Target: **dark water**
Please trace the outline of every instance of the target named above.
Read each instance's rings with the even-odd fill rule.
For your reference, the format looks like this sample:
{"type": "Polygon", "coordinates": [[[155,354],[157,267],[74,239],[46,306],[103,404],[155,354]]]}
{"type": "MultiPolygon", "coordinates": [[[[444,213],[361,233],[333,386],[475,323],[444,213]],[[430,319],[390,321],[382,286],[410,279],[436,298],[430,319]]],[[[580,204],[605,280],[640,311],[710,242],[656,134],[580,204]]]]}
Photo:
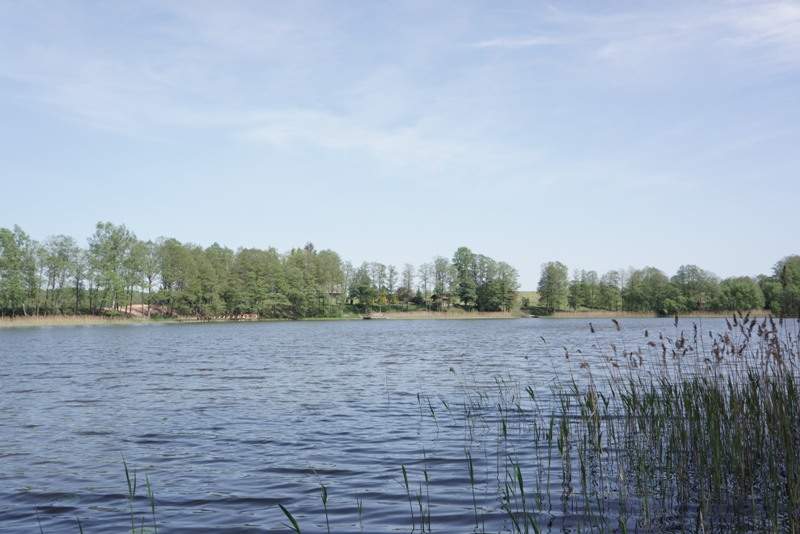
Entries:
{"type": "MultiPolygon", "coordinates": [[[[332,532],[409,532],[412,522],[401,466],[407,467],[412,492],[428,494],[432,530],[442,532],[470,532],[474,527],[474,504],[465,457],[467,442],[475,439],[453,413],[463,409],[465,391],[495,391],[497,378],[546,391],[554,377],[569,373],[577,359],[601,366],[601,353],[612,343],[632,349],[642,342],[642,330],[675,332],[672,320],[627,319],[618,333],[609,320],[592,320],[598,333],[590,334],[587,320],[521,320],[503,321],[365,321],[39,328],[0,330],[0,532],[39,532],[77,532],[76,515],[89,533],[129,531],[130,513],[122,456],[138,474],[137,525],[144,517],[146,529],[152,524],[143,490],[145,473],[154,484],[159,532],[287,532],[279,503],[293,512],[304,532],[326,531],[319,484],[327,486],[329,518],[332,532]],[[424,468],[429,473],[430,484],[421,487],[424,468]],[[564,346],[573,354],[569,361],[564,356],[564,346]]],[[[511,527],[496,506],[499,499],[492,483],[492,456],[486,453],[476,478],[486,532],[504,531],[511,527]]],[[[719,328],[719,321],[706,320],[702,329],[719,328]]]]}

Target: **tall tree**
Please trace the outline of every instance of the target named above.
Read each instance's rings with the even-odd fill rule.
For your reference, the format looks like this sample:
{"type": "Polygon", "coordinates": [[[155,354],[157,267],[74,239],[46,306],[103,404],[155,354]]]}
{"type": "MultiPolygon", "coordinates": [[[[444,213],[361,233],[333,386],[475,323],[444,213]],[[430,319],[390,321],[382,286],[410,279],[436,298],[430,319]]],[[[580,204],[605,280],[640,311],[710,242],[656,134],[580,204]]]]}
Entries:
{"type": "Polygon", "coordinates": [[[598,306],[600,309],[611,310],[619,310],[622,304],[621,291],[621,275],[619,271],[609,271],[601,277],[599,285],[598,306]]]}
{"type": "Polygon", "coordinates": [[[510,265],[502,261],[497,264],[497,277],[500,300],[502,308],[506,311],[510,311],[514,305],[519,287],[518,274],[517,270],[510,265]]]}
{"type": "Polygon", "coordinates": [[[377,294],[376,288],[370,275],[370,269],[367,264],[364,264],[356,271],[353,283],[350,290],[352,298],[357,300],[363,312],[369,312],[372,305],[377,294]]]}
{"type": "Polygon", "coordinates": [[[5,228],[0,228],[0,309],[12,316],[20,312],[26,315],[25,304],[26,293],[24,275],[24,250],[26,235],[16,226],[13,231],[5,228]]]}
{"type": "Polygon", "coordinates": [[[680,293],[663,272],[654,267],[646,267],[642,269],[633,271],[628,279],[628,283],[623,294],[623,302],[626,310],[633,311],[653,311],[659,314],[671,314],[683,311],[680,299],[680,293]]]}
{"type": "Polygon", "coordinates": [[[419,266],[418,271],[419,287],[422,292],[422,296],[425,303],[427,304],[430,294],[430,290],[434,282],[434,267],[432,263],[424,263],[419,266]]]}
{"type": "Polygon", "coordinates": [[[147,316],[151,317],[152,295],[152,291],[160,271],[159,246],[151,240],[144,243],[144,255],[142,259],[142,272],[147,290],[147,316]]]}
{"type": "Polygon", "coordinates": [[[683,305],[689,310],[707,310],[714,302],[718,301],[719,289],[719,280],[714,274],[704,270],[695,265],[682,265],[671,279],[671,281],[677,288],[680,292],[683,305]]]}
{"type": "Polygon", "coordinates": [[[583,295],[582,284],[580,276],[580,271],[575,270],[569,282],[569,287],[567,300],[569,307],[573,310],[575,310],[583,305],[582,299],[583,295]]]}
{"type": "Polygon", "coordinates": [[[783,315],[800,316],[800,255],[786,256],[776,264],[774,268],[774,274],[779,283],[781,288],[780,305],[780,313],[783,315]]]}
{"type": "Polygon", "coordinates": [[[350,261],[345,261],[343,264],[343,283],[342,292],[344,297],[348,303],[352,304],[352,299],[350,295],[350,289],[354,282],[356,270],[350,261]]]}
{"type": "Polygon", "coordinates": [[[402,282],[403,286],[409,294],[413,291],[414,284],[415,272],[414,266],[407,262],[404,266],[402,274],[402,282]]]}
{"type": "Polygon", "coordinates": [[[756,281],[749,277],[734,277],[723,280],[720,284],[719,291],[715,305],[716,308],[724,310],[746,310],[759,309],[764,307],[764,296],[759,286],[756,281]]]}
{"type": "Polygon", "coordinates": [[[764,296],[765,302],[765,308],[770,310],[774,313],[780,313],[781,309],[781,302],[782,290],[780,282],[776,277],[762,274],[757,277],[757,282],[764,296]]]}
{"type": "Polygon", "coordinates": [[[84,283],[88,276],[89,266],[88,254],[85,250],[78,248],[75,255],[72,267],[72,273],[74,285],[74,304],[73,313],[77,315],[80,311],[81,307],[81,292],[84,286],[84,283]]]}
{"type": "Polygon", "coordinates": [[[387,268],[387,289],[390,301],[394,298],[398,275],[396,267],[393,265],[389,265],[387,268]]]}
{"type": "Polygon", "coordinates": [[[568,273],[567,266],[560,262],[556,261],[546,263],[542,265],[541,274],[538,286],[539,300],[548,310],[557,310],[566,307],[569,290],[568,273]]]}
{"type": "Polygon", "coordinates": [[[116,226],[109,222],[101,222],[96,225],[95,233],[89,239],[90,262],[97,275],[98,283],[103,289],[103,294],[98,305],[103,306],[109,302],[111,310],[119,310],[120,298],[124,295],[125,282],[123,269],[125,260],[135,239],[134,235],[123,225],[116,226]]]}
{"type": "Polygon", "coordinates": [[[72,237],[58,234],[47,239],[42,248],[42,267],[45,274],[45,310],[63,313],[63,290],[67,283],[78,249],[77,245],[72,237]]]}
{"type": "Polygon", "coordinates": [[[143,290],[145,273],[144,274],[148,251],[147,245],[143,242],[136,239],[132,240],[126,255],[123,261],[123,278],[127,293],[126,312],[131,314],[133,303],[134,294],[137,289],[143,290]]]}
{"type": "Polygon", "coordinates": [[[477,301],[476,260],[476,258],[472,251],[466,247],[460,247],[456,251],[453,257],[452,263],[455,276],[456,294],[463,307],[469,310],[477,301]]]}
{"type": "Polygon", "coordinates": [[[408,263],[406,263],[403,268],[401,275],[401,287],[398,289],[397,294],[399,301],[405,303],[407,306],[414,296],[413,288],[414,286],[414,266],[408,263]]]}
{"type": "Polygon", "coordinates": [[[437,308],[441,308],[449,301],[452,281],[452,266],[447,258],[441,257],[436,257],[433,264],[434,272],[434,283],[433,294],[437,308]]]}

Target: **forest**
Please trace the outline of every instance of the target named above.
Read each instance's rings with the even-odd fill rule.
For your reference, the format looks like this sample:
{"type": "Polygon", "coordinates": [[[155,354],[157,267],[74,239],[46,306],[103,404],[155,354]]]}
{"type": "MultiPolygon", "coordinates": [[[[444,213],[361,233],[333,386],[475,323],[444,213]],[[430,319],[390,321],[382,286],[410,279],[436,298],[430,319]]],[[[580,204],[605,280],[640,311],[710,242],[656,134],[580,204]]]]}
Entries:
{"type": "Polygon", "coordinates": [[[348,313],[364,313],[374,310],[446,310],[452,307],[480,311],[509,311],[517,305],[541,313],[574,310],[601,310],[652,313],[664,315],[692,312],[765,309],[780,315],[800,315],[800,255],[787,256],[776,263],[771,272],[754,277],[739,276],[722,279],[695,265],[682,265],[672,277],[654,267],[613,270],[602,275],[590,270],[570,270],[557,260],[543,264],[536,297],[525,296],[518,302],[518,272],[513,266],[460,246],[450,258],[439,256],[418,266],[367,262],[355,266],[331,250],[318,250],[310,243],[283,253],[273,248],[242,248],[234,250],[215,243],[206,248],[170,238],[142,241],[125,226],[100,221],[83,247],[71,236],[54,235],[39,243],[18,227],[0,229],[0,316],[28,316],[78,314],[105,315],[124,314],[151,317],[176,317],[220,318],[244,315],[265,318],[338,317],[348,313]]]}
{"type": "Polygon", "coordinates": [[[746,310],[766,309],[777,315],[797,316],[800,312],[800,256],[792,255],[777,261],[771,273],[754,277],[738,276],[723,279],[695,265],[682,265],[671,278],[655,267],[609,271],[601,276],[595,271],[575,270],[570,278],[567,265],[557,261],[545,263],[542,267],[538,288],[538,306],[546,311],[567,310],[605,310],[655,313],[661,315],[671,315],[688,312],[746,310]]]}
{"type": "Polygon", "coordinates": [[[337,317],[348,311],[364,313],[374,309],[412,309],[444,310],[454,305],[466,310],[489,311],[509,310],[514,303],[518,286],[515,268],[461,246],[451,258],[438,257],[415,268],[411,263],[398,267],[375,262],[354,266],[330,250],[318,250],[310,243],[282,254],[275,249],[241,248],[235,251],[215,243],[205,248],[171,238],[143,241],[125,226],[100,221],[84,247],[68,235],[54,235],[39,243],[17,226],[12,229],[0,228],[0,316],[73,314],[162,316],[227,317],[244,315],[273,318],[337,317]]]}

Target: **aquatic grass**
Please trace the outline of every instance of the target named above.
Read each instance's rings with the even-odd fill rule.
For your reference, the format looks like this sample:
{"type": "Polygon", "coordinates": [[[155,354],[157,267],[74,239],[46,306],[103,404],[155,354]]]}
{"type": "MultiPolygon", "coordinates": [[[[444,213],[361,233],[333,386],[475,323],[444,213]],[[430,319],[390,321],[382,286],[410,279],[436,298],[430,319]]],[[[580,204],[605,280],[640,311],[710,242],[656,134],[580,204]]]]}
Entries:
{"type": "Polygon", "coordinates": [[[146,488],[147,498],[150,505],[152,520],[154,534],[158,534],[158,524],[156,518],[156,503],[153,489],[152,484],[147,474],[145,478],[146,482],[146,488]]]}
{"type": "Polygon", "coordinates": [[[470,485],[471,492],[473,505],[473,509],[475,524],[475,528],[477,532],[479,526],[478,509],[475,488],[475,478],[474,465],[471,453],[469,450],[465,450],[466,459],[467,461],[470,485]]]}
{"type": "Polygon", "coordinates": [[[135,534],[136,526],[135,527],[136,517],[134,509],[134,503],[137,487],[137,476],[135,471],[131,472],[129,469],[128,464],[124,456],[122,459],[127,484],[128,494],[127,494],[129,506],[131,526],[131,534],[135,534]]]}
{"type": "Polygon", "coordinates": [[[405,488],[408,501],[412,528],[412,532],[414,531],[416,523],[414,513],[413,506],[413,502],[410,489],[408,474],[405,465],[401,465],[401,468],[403,480],[403,484],[405,488]]]}
{"type": "Polygon", "coordinates": [[[327,533],[331,532],[330,528],[330,524],[328,510],[328,495],[327,488],[324,484],[320,484],[320,491],[323,508],[325,517],[327,533]]]}
{"type": "Polygon", "coordinates": [[[363,522],[363,498],[356,496],[356,506],[359,528],[362,533],[364,529],[363,522]]]}
{"type": "MultiPolygon", "coordinates": [[[[122,460],[127,487],[127,497],[130,522],[130,530],[131,534],[137,534],[137,520],[139,534],[145,534],[145,528],[146,514],[138,516],[135,504],[137,499],[138,481],[138,476],[136,470],[130,469],[127,460],[123,454],[122,460]]],[[[156,517],[156,502],[152,484],[147,474],[145,477],[146,499],[149,506],[152,524],[150,530],[155,534],[158,532],[158,525],[156,517]]],[[[80,529],[83,526],[79,523],[80,529]]]]}
{"type": "MultiPolygon", "coordinates": [[[[423,468],[424,494],[425,506],[423,506],[423,483],[420,481],[420,489],[418,498],[421,516],[421,521],[424,533],[425,522],[427,525],[428,532],[432,532],[431,523],[432,518],[430,489],[431,485],[431,479],[428,468],[427,461],[427,457],[425,457],[425,464],[423,468]]],[[[425,455],[424,450],[423,453],[425,455]]]]}
{"type": "Polygon", "coordinates": [[[285,508],[282,504],[278,504],[279,508],[284,515],[288,520],[291,524],[285,526],[289,527],[297,534],[301,534],[301,530],[297,521],[288,509],[285,508]]]}
{"type": "MultiPolygon", "coordinates": [[[[594,379],[588,362],[579,363],[585,375],[581,386],[574,377],[553,386],[550,404],[557,408],[544,418],[540,412],[533,387],[526,390],[532,405],[526,412],[501,400],[496,407],[498,442],[509,443],[513,417],[530,418],[528,427],[537,451],[532,460],[547,472],[545,487],[550,487],[551,464],[559,466],[563,513],[582,510],[582,527],[600,531],[608,529],[609,513],[616,516],[616,529],[625,532],[631,527],[652,531],[668,526],[693,531],[763,528],[796,531],[800,528],[800,430],[797,383],[797,335],[791,331],[780,332],[774,319],[766,318],[756,325],[756,319],[739,315],[728,321],[728,332],[709,335],[709,349],[695,324],[689,334],[679,330],[679,319],[673,322],[676,332],[648,342],[649,350],[612,350],[602,388],[594,379]],[[546,461],[537,449],[540,444],[546,448],[546,461]],[[616,507],[609,512],[608,503],[616,507]]],[[[525,532],[521,518],[529,514],[520,460],[501,447],[497,459],[505,458],[508,475],[500,488],[500,508],[507,512],[513,532],[525,532]]],[[[580,353],[564,348],[564,358],[580,353]]],[[[532,459],[527,450],[517,457],[532,459]]],[[[541,488],[541,473],[533,482],[541,488]]],[[[615,321],[614,328],[621,332],[622,325],[615,321]]]]}

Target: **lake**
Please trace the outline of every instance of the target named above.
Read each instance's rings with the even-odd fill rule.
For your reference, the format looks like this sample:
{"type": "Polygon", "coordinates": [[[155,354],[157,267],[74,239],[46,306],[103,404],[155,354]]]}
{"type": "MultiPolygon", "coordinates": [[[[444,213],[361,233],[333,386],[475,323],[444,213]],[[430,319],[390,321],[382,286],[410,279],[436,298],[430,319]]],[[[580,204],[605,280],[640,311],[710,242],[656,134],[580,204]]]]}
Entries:
{"type": "MultiPolygon", "coordinates": [[[[480,530],[495,532],[511,529],[508,516],[498,508],[497,446],[491,413],[477,426],[466,425],[462,416],[477,395],[491,407],[495,395],[529,386],[545,398],[554,377],[584,379],[578,361],[599,369],[611,344],[631,350],[643,344],[643,331],[676,333],[672,319],[624,319],[621,332],[607,319],[592,320],[596,333],[590,332],[587,319],[523,319],[517,320],[359,321],[188,324],[10,329],[0,332],[0,532],[14,532],[78,532],[76,515],[88,533],[122,532],[131,524],[123,457],[137,474],[136,523],[152,524],[145,492],[145,474],[153,484],[158,528],[165,532],[289,532],[280,503],[295,516],[303,532],[325,532],[327,527],[320,487],[326,487],[328,520],[332,532],[406,532],[410,529],[466,533],[475,529],[476,510],[480,510],[480,530]],[[470,482],[467,449],[475,458],[474,481],[470,482]]],[[[569,526],[580,512],[555,507],[548,525],[553,532],[569,526]]],[[[719,330],[725,321],[704,319],[700,331],[719,330]]],[[[563,491],[554,477],[547,491],[563,491]]],[[[692,329],[687,320],[677,329],[692,329]]]]}

